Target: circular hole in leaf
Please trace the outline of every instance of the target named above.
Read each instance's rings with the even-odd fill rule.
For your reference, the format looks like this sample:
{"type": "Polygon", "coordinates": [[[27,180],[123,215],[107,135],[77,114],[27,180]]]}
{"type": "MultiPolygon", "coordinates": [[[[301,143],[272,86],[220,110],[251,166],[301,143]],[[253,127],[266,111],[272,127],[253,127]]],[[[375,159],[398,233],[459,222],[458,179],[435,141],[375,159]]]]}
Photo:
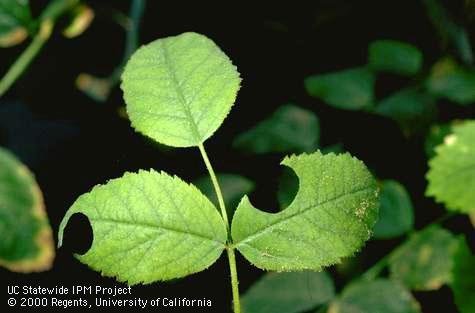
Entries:
{"type": "Polygon", "coordinates": [[[81,213],[73,214],[66,227],[64,233],[64,237],[63,241],[68,243],[63,247],[73,253],[84,254],[91,248],[93,239],[93,232],[92,227],[87,216],[81,213]]]}

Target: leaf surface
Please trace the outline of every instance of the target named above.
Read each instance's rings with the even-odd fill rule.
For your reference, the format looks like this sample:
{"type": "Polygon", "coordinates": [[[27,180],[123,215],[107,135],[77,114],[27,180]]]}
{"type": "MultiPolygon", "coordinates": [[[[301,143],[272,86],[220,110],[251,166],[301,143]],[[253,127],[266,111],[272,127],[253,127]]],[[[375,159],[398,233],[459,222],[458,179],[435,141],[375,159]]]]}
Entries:
{"type": "Polygon", "coordinates": [[[254,284],[250,288],[242,297],[242,305],[244,313],[295,313],[307,311],[317,306],[328,302],[334,297],[335,289],[332,279],[326,272],[315,272],[305,271],[303,272],[275,273],[267,273],[254,284]]]}
{"type": "Polygon", "coordinates": [[[239,135],[233,142],[234,147],[245,151],[260,154],[278,152],[294,152],[298,153],[305,152],[314,152],[318,147],[320,134],[319,119],[313,112],[304,109],[292,104],[288,104],[278,108],[270,117],[262,121],[249,130],[239,135]]]}
{"type": "Polygon", "coordinates": [[[145,135],[159,142],[171,146],[180,147],[196,146],[202,143],[213,134],[225,119],[235,101],[241,80],[235,66],[213,41],[202,35],[190,32],[175,36],[156,40],[138,49],[127,63],[123,74],[121,87],[124,92],[124,98],[127,104],[127,112],[134,128],[145,135]]]}
{"type": "Polygon", "coordinates": [[[28,0],[0,0],[0,47],[8,47],[21,43],[28,35],[28,29],[29,25],[32,21],[28,0]]]}
{"type": "Polygon", "coordinates": [[[380,239],[385,239],[399,236],[413,229],[414,221],[414,211],[411,199],[405,187],[398,182],[393,180],[386,180],[382,182],[380,197],[380,203],[379,218],[374,228],[374,237],[380,239]]]}
{"type": "Polygon", "coordinates": [[[107,184],[94,187],[92,191],[79,197],[66,214],[60,226],[59,235],[59,243],[61,247],[64,229],[70,217],[75,213],[83,213],[89,218],[94,234],[92,246],[86,254],[77,256],[79,260],[106,276],[115,276],[120,281],[126,281],[131,285],[139,283],[148,283],[182,277],[203,270],[213,264],[223,251],[227,236],[224,222],[212,203],[193,186],[187,184],[178,178],[151,170],[134,173],[126,173],[123,177],[111,180],[107,184]]]}
{"type": "Polygon", "coordinates": [[[371,43],[368,50],[368,63],[371,68],[377,71],[388,72],[403,75],[415,75],[420,71],[423,61],[423,56],[419,49],[412,45],[404,42],[389,40],[379,40],[371,43]]]}
{"type": "Polygon", "coordinates": [[[361,280],[353,283],[344,289],[340,298],[332,303],[327,313],[417,313],[421,312],[419,304],[405,287],[399,283],[384,279],[377,279],[373,281],[367,281],[361,280]]]}
{"type": "Polygon", "coordinates": [[[444,143],[436,148],[436,156],[429,161],[429,171],[426,176],[429,183],[426,192],[426,196],[434,196],[437,202],[441,202],[445,204],[447,209],[464,213],[469,213],[475,211],[475,121],[471,120],[453,127],[453,133],[445,138],[444,143]]]}
{"type": "Polygon", "coordinates": [[[320,99],[328,104],[337,108],[349,110],[358,110],[370,108],[374,105],[374,92],[375,76],[372,71],[365,67],[359,67],[335,72],[311,76],[305,79],[305,87],[308,93],[312,96],[320,99]]]}
{"type": "Polygon", "coordinates": [[[260,211],[254,208],[246,196],[242,199],[235,213],[231,226],[234,245],[251,263],[260,268],[268,270],[287,271],[307,269],[319,270],[323,267],[339,262],[341,258],[354,254],[369,237],[378,213],[378,191],[376,182],[363,163],[347,154],[337,155],[332,154],[322,155],[319,151],[312,154],[305,154],[285,158],[281,163],[294,170],[299,179],[299,190],[293,202],[284,211],[274,214],[260,211]]]}
{"type": "Polygon", "coordinates": [[[0,148],[0,259],[0,265],[17,272],[30,272],[48,270],[52,265],[54,254],[54,246],[52,232],[45,210],[41,192],[33,176],[28,169],[7,150],[0,148]]]}
{"type": "Polygon", "coordinates": [[[392,254],[389,260],[390,277],[401,282],[408,287],[415,290],[432,290],[439,289],[443,284],[448,283],[451,279],[452,257],[454,250],[457,245],[457,241],[451,233],[444,229],[437,226],[438,227],[432,227],[415,234],[392,254]]]}

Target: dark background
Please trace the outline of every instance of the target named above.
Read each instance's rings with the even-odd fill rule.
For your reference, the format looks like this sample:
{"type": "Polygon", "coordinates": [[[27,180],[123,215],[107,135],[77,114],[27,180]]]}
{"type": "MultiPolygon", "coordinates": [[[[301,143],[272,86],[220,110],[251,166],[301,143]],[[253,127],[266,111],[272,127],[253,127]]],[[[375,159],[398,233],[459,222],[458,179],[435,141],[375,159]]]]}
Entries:
{"type": "MultiPolygon", "coordinates": [[[[377,39],[394,39],[411,42],[424,52],[426,72],[435,60],[452,51],[443,49],[438,36],[428,18],[420,1],[370,1],[329,0],[279,5],[274,2],[260,6],[238,2],[207,3],[149,1],[142,22],[139,42],[146,43],[158,38],[190,31],[202,33],[214,40],[236,64],[244,80],[236,104],[218,132],[205,143],[216,171],[238,173],[255,181],[258,187],[250,196],[255,206],[268,211],[277,208],[276,193],[282,155],[251,156],[241,154],[231,148],[232,139],[287,102],[293,102],[317,113],[321,123],[321,146],[342,142],[347,150],[367,164],[379,179],[389,178],[399,180],[410,191],[416,210],[416,228],[420,228],[444,212],[443,208],[424,196],[427,161],[423,149],[423,137],[405,137],[393,121],[365,113],[336,110],[306,95],[303,85],[304,78],[312,74],[327,72],[365,64],[368,43],[377,39]]],[[[67,209],[79,195],[90,190],[95,185],[120,176],[126,171],[154,168],[176,174],[188,182],[207,172],[197,149],[178,149],[164,150],[132,130],[128,121],[118,116],[117,109],[124,105],[120,89],[116,88],[106,103],[95,102],[76,89],[73,81],[81,71],[105,77],[121,62],[126,34],[104,14],[98,14],[91,27],[81,36],[71,40],[66,39],[57,31],[25,74],[0,101],[0,144],[13,150],[33,171],[44,194],[48,215],[56,237],[58,226],[67,209]]],[[[44,273],[23,275],[0,269],[0,307],[6,311],[6,286],[11,284],[52,286],[95,285],[109,286],[120,285],[113,279],[103,277],[76,261],[72,252],[86,252],[93,236],[85,218],[74,217],[66,230],[64,247],[58,250],[53,269],[44,273]]],[[[224,253],[215,265],[205,271],[178,281],[133,287],[133,296],[149,299],[165,296],[212,299],[214,308],[176,308],[168,312],[231,312],[231,292],[227,262],[224,253]]],[[[450,290],[444,286],[440,291],[416,293],[424,312],[456,312],[450,290]]],[[[367,268],[398,243],[403,239],[381,242],[369,241],[361,253],[356,272],[367,268]]],[[[238,255],[238,268],[241,291],[245,291],[262,273],[238,255]]],[[[474,109],[441,102],[439,121],[473,117],[474,109]]],[[[377,79],[377,95],[378,99],[403,86],[408,81],[388,75],[377,79]]],[[[473,241],[473,230],[465,217],[455,217],[445,225],[455,233],[465,233],[473,241]]],[[[4,73],[26,45],[0,51],[0,73],[4,73]]],[[[88,1],[92,7],[101,9],[111,7],[127,13],[130,1],[88,1]]],[[[465,18],[463,1],[444,1],[451,13],[471,27],[473,23],[465,18]]],[[[38,14],[47,1],[32,1],[34,13],[38,14]]],[[[345,279],[332,268],[338,289],[344,285],[345,279]]]]}

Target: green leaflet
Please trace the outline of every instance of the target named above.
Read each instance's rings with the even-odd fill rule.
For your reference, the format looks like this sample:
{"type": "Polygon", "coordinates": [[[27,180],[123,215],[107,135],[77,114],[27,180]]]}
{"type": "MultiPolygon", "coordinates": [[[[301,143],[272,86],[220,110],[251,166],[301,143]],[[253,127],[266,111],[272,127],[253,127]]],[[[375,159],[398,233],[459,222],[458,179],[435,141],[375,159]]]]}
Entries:
{"type": "Polygon", "coordinates": [[[452,274],[453,280],[450,284],[454,294],[455,302],[460,312],[461,313],[471,313],[475,312],[475,255],[473,255],[464,237],[460,236],[458,239],[458,243],[457,248],[454,254],[454,265],[452,269],[452,274]]]}
{"type": "Polygon", "coordinates": [[[21,43],[28,35],[28,29],[32,21],[28,0],[0,0],[0,47],[9,47],[21,43]]]}
{"type": "Polygon", "coordinates": [[[380,203],[379,218],[374,228],[374,237],[380,239],[385,239],[399,236],[413,229],[414,219],[414,210],[410,196],[405,187],[398,182],[393,180],[386,180],[382,182],[380,197],[380,203]]]}
{"type": "Polygon", "coordinates": [[[138,131],[161,143],[171,146],[180,147],[196,146],[202,143],[214,133],[226,117],[235,101],[241,80],[235,66],[213,41],[202,35],[190,32],[175,36],[156,40],[138,49],[127,63],[123,74],[121,87],[124,92],[124,98],[127,104],[127,111],[133,127],[138,131]]]}
{"type": "Polygon", "coordinates": [[[449,210],[465,213],[475,212],[475,120],[467,121],[460,125],[453,127],[453,133],[445,138],[444,143],[436,148],[436,156],[429,161],[429,171],[427,174],[427,179],[429,183],[426,192],[426,196],[434,196],[437,202],[443,202],[449,210]]]}
{"type": "Polygon", "coordinates": [[[333,299],[335,293],[335,289],[331,276],[324,272],[315,272],[306,271],[302,272],[276,273],[268,273],[263,275],[242,297],[243,313],[295,313],[307,311],[317,306],[328,302],[333,299]]]}
{"type": "MultiPolygon", "coordinates": [[[[247,178],[239,175],[223,173],[221,174],[217,174],[217,178],[222,192],[228,214],[231,215],[234,210],[243,196],[253,191],[255,187],[255,183],[247,178]]],[[[210,199],[215,206],[218,206],[218,200],[210,178],[209,176],[201,176],[192,183],[205,195],[210,199]]]]}
{"type": "Polygon", "coordinates": [[[236,211],[232,223],[231,231],[234,245],[251,263],[260,268],[269,270],[286,271],[308,269],[319,270],[323,267],[339,262],[341,258],[354,254],[370,236],[372,227],[376,220],[378,212],[378,190],[376,182],[363,163],[347,153],[340,155],[328,154],[323,156],[319,151],[312,154],[305,154],[285,158],[281,163],[294,170],[299,179],[300,188],[293,202],[284,211],[274,214],[263,212],[254,208],[247,197],[243,198],[236,211]]]}
{"type": "Polygon", "coordinates": [[[443,284],[448,283],[451,279],[452,257],[454,250],[457,245],[457,241],[453,235],[448,231],[438,226],[434,226],[415,234],[392,254],[389,260],[390,275],[392,279],[397,280],[401,282],[408,287],[415,290],[434,290],[440,288],[443,284]]]}
{"type": "Polygon", "coordinates": [[[292,104],[288,104],[278,108],[270,117],[262,121],[251,129],[241,134],[234,140],[233,145],[236,148],[258,154],[277,152],[294,152],[298,153],[305,152],[314,152],[318,147],[320,134],[319,119],[313,112],[304,109],[292,104]]]}
{"type": "Polygon", "coordinates": [[[463,68],[450,58],[446,58],[441,60],[434,65],[426,84],[428,91],[438,96],[444,97],[458,104],[467,105],[475,102],[475,71],[470,69],[463,68]]]}
{"type": "Polygon", "coordinates": [[[54,254],[54,246],[52,233],[45,210],[41,192],[33,176],[27,168],[8,151],[0,147],[0,261],[0,265],[5,267],[12,271],[25,272],[41,271],[49,269],[52,265],[54,254]]]}
{"type": "Polygon", "coordinates": [[[336,72],[329,73],[310,76],[305,79],[305,87],[308,93],[312,96],[318,98],[335,107],[348,110],[358,110],[370,108],[374,105],[374,93],[375,75],[372,71],[365,67],[359,67],[336,72]]]}
{"type": "Polygon", "coordinates": [[[402,284],[385,279],[377,279],[373,281],[368,281],[362,280],[354,282],[344,289],[339,299],[333,302],[327,313],[420,313],[420,306],[408,290],[402,284]]]}
{"type": "Polygon", "coordinates": [[[377,71],[389,72],[402,75],[415,75],[420,71],[423,61],[423,56],[419,49],[412,45],[407,43],[391,40],[379,40],[371,43],[368,50],[368,63],[371,68],[377,71]]]}
{"type": "Polygon", "coordinates": [[[94,237],[92,247],[86,254],[77,256],[79,260],[106,276],[116,276],[119,281],[127,281],[129,285],[140,283],[148,283],[182,277],[203,270],[215,262],[222,252],[227,238],[224,222],[211,202],[193,186],[187,184],[178,178],[152,171],[141,171],[137,174],[127,173],[121,178],[111,180],[105,185],[97,186],[90,192],[79,197],[66,214],[59,228],[59,246],[61,246],[64,229],[70,217],[75,213],[83,213],[88,217],[93,229],[94,237]]]}
{"type": "Polygon", "coordinates": [[[435,104],[435,98],[429,94],[420,91],[413,88],[406,88],[394,93],[380,101],[374,110],[375,113],[392,119],[398,123],[402,130],[406,133],[410,133],[417,132],[421,133],[425,131],[430,123],[434,120],[437,114],[437,108],[435,104]]]}

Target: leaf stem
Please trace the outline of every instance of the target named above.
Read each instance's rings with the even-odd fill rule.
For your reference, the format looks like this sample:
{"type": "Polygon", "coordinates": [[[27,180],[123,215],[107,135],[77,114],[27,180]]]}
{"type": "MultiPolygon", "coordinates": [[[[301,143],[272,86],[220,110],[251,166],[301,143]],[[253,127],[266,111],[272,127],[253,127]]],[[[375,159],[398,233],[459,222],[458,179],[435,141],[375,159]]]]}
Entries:
{"type": "Polygon", "coordinates": [[[393,249],[390,253],[387,254],[383,257],[381,259],[365,272],[361,275],[361,278],[365,280],[372,280],[376,278],[377,278],[380,273],[388,264],[388,262],[393,253],[401,246],[397,246],[397,247],[393,249]]]}
{"type": "MultiPolygon", "coordinates": [[[[230,227],[226,209],[223,197],[216,175],[207,155],[206,151],[202,143],[198,145],[198,147],[207,169],[210,175],[212,182],[214,188],[216,193],[222,217],[225,223],[228,235],[230,227]]],[[[226,249],[229,262],[233,300],[234,313],[241,313],[237,270],[234,249],[232,245],[228,245],[226,249]]]]}
{"type": "Polygon", "coordinates": [[[40,29],[39,31],[30,44],[17,59],[0,81],[0,97],[4,95],[4,94],[13,84],[25,70],[38,53],[49,38],[51,34],[53,26],[53,22],[50,20],[46,20],[40,25],[40,29]]]}
{"type": "Polygon", "coordinates": [[[23,51],[0,81],[0,96],[1,98],[21,75],[36,56],[47,41],[50,38],[55,21],[61,14],[72,6],[79,2],[78,0],[56,0],[51,2],[44,10],[38,19],[40,24],[39,30],[28,47],[23,51]]]}
{"type": "Polygon", "coordinates": [[[228,232],[229,232],[229,223],[224,201],[222,194],[216,175],[207,155],[206,151],[202,143],[198,145],[199,149],[202,157],[205,163],[207,169],[211,178],[213,186],[215,190],[221,212],[222,217],[224,221],[228,232]]]}

